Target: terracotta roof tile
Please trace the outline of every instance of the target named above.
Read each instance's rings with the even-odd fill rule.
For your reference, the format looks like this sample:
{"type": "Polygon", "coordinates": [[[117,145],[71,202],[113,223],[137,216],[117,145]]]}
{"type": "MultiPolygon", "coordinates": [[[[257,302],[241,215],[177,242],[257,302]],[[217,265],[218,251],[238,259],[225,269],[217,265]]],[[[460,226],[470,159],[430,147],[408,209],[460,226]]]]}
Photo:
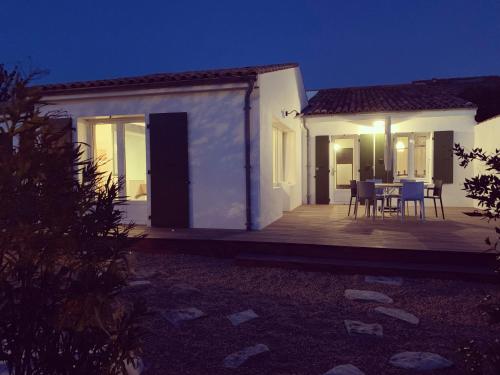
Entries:
{"type": "Polygon", "coordinates": [[[325,89],[319,90],[316,95],[309,99],[309,104],[303,112],[307,115],[344,114],[383,112],[428,110],[439,109],[470,108],[475,108],[475,105],[453,94],[445,88],[416,83],[410,84],[379,86],[355,87],[325,89]]]}
{"type": "Polygon", "coordinates": [[[281,70],[298,67],[298,63],[288,63],[284,64],[279,64],[233,68],[171,73],[163,73],[132,77],[123,77],[111,79],[73,82],[48,84],[37,86],[42,90],[45,95],[66,94],[81,92],[134,89],[154,88],[176,86],[192,85],[215,84],[238,82],[255,77],[260,74],[281,70]]]}

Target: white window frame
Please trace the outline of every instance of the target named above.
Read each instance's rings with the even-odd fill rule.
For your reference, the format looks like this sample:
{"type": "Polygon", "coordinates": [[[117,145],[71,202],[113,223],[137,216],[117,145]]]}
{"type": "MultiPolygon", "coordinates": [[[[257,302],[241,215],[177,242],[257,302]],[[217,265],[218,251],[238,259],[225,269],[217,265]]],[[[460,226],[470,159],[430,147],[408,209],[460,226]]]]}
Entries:
{"type": "Polygon", "coordinates": [[[431,153],[430,146],[431,133],[427,132],[413,132],[411,133],[393,133],[393,172],[394,180],[396,181],[400,179],[413,179],[419,181],[426,181],[430,180],[431,173],[430,168],[430,157],[431,153]],[[396,171],[397,159],[398,155],[396,147],[397,137],[408,137],[408,176],[397,176],[396,171]],[[415,140],[417,136],[426,136],[426,154],[425,158],[426,162],[426,175],[423,177],[415,177],[415,140]]]}
{"type": "MultiPolygon", "coordinates": [[[[144,116],[130,116],[128,117],[121,117],[117,118],[113,117],[105,118],[97,118],[85,119],[87,127],[87,143],[90,147],[89,154],[93,159],[95,156],[95,133],[94,131],[96,124],[115,124],[116,128],[116,145],[117,149],[116,154],[117,172],[117,176],[123,178],[126,182],[126,169],[125,146],[125,129],[124,125],[127,123],[139,122],[144,123],[145,129],[146,145],[145,143],[146,161],[147,159],[147,124],[144,116]]],[[[127,197],[127,202],[143,202],[143,201],[127,197]]],[[[124,196],[126,193],[125,183],[120,192],[124,196]]],[[[147,176],[146,181],[148,188],[148,194],[149,192],[149,176],[147,176]]],[[[145,199],[149,201],[149,193],[145,199]]]]}
{"type": "Polygon", "coordinates": [[[271,143],[272,151],[272,179],[273,187],[279,187],[285,184],[293,184],[295,181],[296,147],[295,132],[284,126],[277,126],[273,125],[272,130],[272,139],[271,143]],[[275,136],[279,133],[279,137],[275,136]]]}

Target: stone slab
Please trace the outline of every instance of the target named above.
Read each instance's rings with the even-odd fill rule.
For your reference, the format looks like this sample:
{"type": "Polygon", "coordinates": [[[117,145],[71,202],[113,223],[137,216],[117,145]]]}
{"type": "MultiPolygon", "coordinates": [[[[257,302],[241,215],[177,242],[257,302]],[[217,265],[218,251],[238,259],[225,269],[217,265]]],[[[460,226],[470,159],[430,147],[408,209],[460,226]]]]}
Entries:
{"type": "Polygon", "coordinates": [[[344,296],[348,299],[358,301],[366,301],[384,303],[393,303],[393,299],[386,295],[386,294],[374,291],[366,290],[346,289],[344,292],[344,296]]]}
{"type": "Polygon", "coordinates": [[[323,375],[365,375],[365,373],[355,366],[351,364],[345,364],[334,367],[330,370],[323,375]]]}
{"type": "Polygon", "coordinates": [[[178,327],[184,322],[193,320],[201,318],[207,316],[204,312],[196,308],[192,307],[190,308],[178,309],[162,312],[162,316],[174,326],[178,327]]]}
{"type": "Polygon", "coordinates": [[[430,371],[434,370],[447,368],[453,366],[453,362],[437,354],[429,352],[403,352],[396,354],[391,357],[389,363],[394,366],[400,368],[419,371],[430,371]]]}
{"type": "Polygon", "coordinates": [[[226,357],[223,362],[223,366],[227,368],[238,368],[250,358],[269,351],[268,345],[262,344],[258,344],[253,346],[247,347],[237,352],[231,354],[226,357]]]}
{"type": "Polygon", "coordinates": [[[254,319],[259,317],[253,310],[249,309],[250,310],[247,310],[229,315],[226,317],[232,322],[233,326],[237,326],[243,323],[254,319]]]}
{"type": "Polygon", "coordinates": [[[419,323],[419,318],[412,314],[404,310],[395,308],[390,308],[382,306],[380,306],[376,308],[375,307],[374,311],[409,323],[414,325],[418,325],[419,323]]]}
{"type": "Polygon", "coordinates": [[[344,324],[347,331],[350,336],[354,334],[359,335],[364,335],[373,336],[381,338],[383,337],[383,328],[380,324],[376,323],[371,324],[369,323],[365,323],[360,321],[348,320],[344,320],[344,324]]]}

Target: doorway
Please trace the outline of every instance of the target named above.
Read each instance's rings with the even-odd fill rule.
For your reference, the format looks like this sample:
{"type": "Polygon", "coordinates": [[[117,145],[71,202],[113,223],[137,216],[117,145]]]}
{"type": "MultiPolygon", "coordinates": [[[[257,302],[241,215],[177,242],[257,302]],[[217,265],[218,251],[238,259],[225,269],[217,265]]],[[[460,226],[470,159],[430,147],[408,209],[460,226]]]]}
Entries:
{"type": "Polygon", "coordinates": [[[358,180],[358,137],[351,135],[349,136],[333,136],[330,144],[330,148],[331,182],[331,196],[330,201],[334,203],[346,203],[349,201],[350,193],[350,180],[358,180]]]}

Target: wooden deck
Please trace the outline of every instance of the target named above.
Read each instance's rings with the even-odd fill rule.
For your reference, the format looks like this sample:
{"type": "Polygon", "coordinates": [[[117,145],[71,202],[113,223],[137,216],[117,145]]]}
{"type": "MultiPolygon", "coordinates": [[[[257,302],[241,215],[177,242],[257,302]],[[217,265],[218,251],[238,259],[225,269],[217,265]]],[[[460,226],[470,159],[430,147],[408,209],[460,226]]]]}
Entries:
{"type": "Polygon", "coordinates": [[[347,217],[347,205],[304,205],[290,212],[286,212],[283,217],[262,230],[258,231],[199,229],[176,230],[140,227],[136,229],[136,233],[146,233],[149,239],[184,240],[239,241],[262,243],[325,245],[338,247],[377,248],[400,250],[440,251],[468,253],[479,253],[488,250],[483,240],[494,233],[494,225],[476,217],[469,217],[463,212],[471,212],[471,208],[445,208],[446,221],[435,217],[433,209],[427,208],[427,217],[425,222],[418,221],[413,215],[403,222],[394,215],[387,215],[384,221],[378,215],[375,221],[362,215],[355,221],[352,215],[347,217]]]}

